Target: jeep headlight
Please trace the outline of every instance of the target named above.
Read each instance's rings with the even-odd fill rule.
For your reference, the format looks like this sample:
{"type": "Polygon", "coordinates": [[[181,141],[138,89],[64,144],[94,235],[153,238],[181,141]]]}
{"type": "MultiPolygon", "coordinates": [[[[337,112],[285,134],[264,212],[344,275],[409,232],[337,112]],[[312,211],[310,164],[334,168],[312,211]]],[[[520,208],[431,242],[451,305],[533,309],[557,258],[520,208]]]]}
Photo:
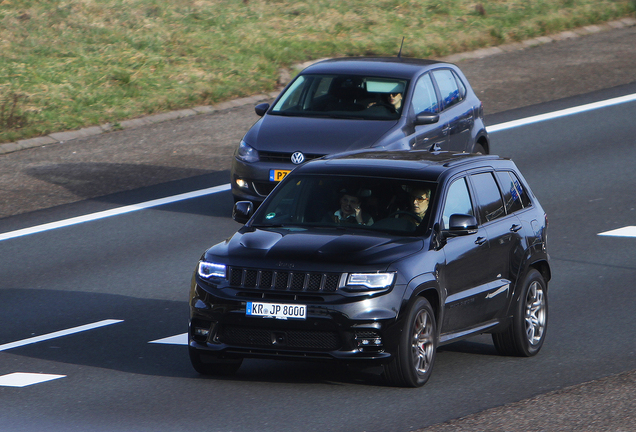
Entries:
{"type": "Polygon", "coordinates": [[[395,273],[350,273],[347,278],[345,287],[349,289],[360,290],[368,289],[373,290],[385,289],[390,287],[392,285],[395,278],[395,273]]]}
{"type": "Polygon", "coordinates": [[[220,264],[203,261],[200,261],[198,267],[197,272],[200,277],[204,279],[215,278],[226,278],[227,265],[220,264]]]}

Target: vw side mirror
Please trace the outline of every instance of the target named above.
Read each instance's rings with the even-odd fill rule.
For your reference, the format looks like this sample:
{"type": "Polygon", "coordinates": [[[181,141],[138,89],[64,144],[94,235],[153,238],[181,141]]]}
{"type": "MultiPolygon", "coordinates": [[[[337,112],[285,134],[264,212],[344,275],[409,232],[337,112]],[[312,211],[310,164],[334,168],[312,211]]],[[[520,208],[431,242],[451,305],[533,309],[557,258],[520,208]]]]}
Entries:
{"type": "Polygon", "coordinates": [[[439,120],[439,115],[431,112],[425,111],[422,112],[416,115],[415,120],[415,125],[424,125],[437,123],[439,120]]]}
{"type": "Polygon", "coordinates": [[[255,111],[258,116],[262,117],[267,112],[270,107],[269,103],[262,103],[255,106],[255,111]]]}

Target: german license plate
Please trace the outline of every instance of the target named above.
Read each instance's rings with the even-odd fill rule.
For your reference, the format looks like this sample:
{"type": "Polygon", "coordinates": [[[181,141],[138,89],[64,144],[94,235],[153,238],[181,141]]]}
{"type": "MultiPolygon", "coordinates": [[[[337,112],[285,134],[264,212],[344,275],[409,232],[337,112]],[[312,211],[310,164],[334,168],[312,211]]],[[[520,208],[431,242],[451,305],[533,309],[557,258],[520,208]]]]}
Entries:
{"type": "Polygon", "coordinates": [[[306,319],[306,305],[290,304],[262,303],[263,302],[247,302],[246,309],[246,316],[260,317],[264,318],[289,319],[306,319]]]}
{"type": "Polygon", "coordinates": [[[271,169],[269,173],[269,180],[273,182],[278,182],[282,180],[285,176],[291,172],[290,170],[279,170],[271,169]]]}

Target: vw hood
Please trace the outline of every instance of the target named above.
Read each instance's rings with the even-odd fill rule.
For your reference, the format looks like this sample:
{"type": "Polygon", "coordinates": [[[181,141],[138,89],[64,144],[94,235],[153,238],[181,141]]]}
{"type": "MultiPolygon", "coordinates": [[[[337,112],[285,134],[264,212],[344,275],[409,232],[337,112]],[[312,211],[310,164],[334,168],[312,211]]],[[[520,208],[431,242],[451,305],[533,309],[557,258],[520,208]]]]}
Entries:
{"type": "Polygon", "coordinates": [[[329,154],[370,147],[374,145],[398,124],[398,120],[389,120],[385,121],[296,117],[267,114],[255,124],[244,137],[245,142],[259,151],[290,152],[300,151],[311,154],[329,154]]]}

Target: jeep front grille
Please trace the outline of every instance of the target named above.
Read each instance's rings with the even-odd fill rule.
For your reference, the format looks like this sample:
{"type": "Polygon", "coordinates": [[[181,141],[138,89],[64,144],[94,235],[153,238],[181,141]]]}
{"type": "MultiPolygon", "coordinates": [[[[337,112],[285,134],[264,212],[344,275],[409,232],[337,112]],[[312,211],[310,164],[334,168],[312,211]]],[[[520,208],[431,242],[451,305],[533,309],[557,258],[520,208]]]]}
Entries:
{"type": "Polygon", "coordinates": [[[265,270],[235,267],[230,267],[229,275],[230,285],[236,288],[245,288],[265,290],[290,291],[299,292],[335,292],[338,287],[341,273],[322,273],[306,272],[284,271],[265,270]]]}

